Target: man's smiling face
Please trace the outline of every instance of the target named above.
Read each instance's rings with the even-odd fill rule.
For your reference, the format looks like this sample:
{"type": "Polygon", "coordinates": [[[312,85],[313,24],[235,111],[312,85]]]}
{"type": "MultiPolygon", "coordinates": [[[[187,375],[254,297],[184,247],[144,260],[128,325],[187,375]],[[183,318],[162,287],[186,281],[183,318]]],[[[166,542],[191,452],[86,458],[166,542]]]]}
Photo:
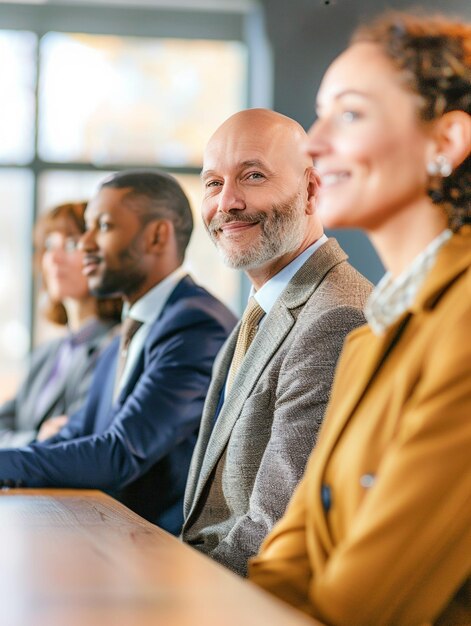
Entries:
{"type": "Polygon", "coordinates": [[[307,230],[306,224],[307,216],[306,168],[310,165],[302,156],[301,145],[293,135],[292,130],[254,113],[245,115],[234,116],[221,126],[211,139],[205,151],[202,175],[204,194],[202,209],[203,220],[210,235],[228,266],[248,270],[265,265],[301,247],[307,230]]]}

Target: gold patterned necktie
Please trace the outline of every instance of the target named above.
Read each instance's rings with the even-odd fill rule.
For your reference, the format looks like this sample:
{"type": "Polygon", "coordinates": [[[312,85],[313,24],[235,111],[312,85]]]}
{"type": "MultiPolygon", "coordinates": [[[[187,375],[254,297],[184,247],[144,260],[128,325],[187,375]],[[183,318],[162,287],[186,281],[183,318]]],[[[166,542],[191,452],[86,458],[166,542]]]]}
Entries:
{"type": "Polygon", "coordinates": [[[237,372],[256,334],[260,320],[265,313],[253,296],[249,300],[248,305],[243,315],[234,353],[227,379],[226,390],[228,392],[233,382],[237,372]]]}
{"type": "Polygon", "coordinates": [[[128,354],[128,350],[132,339],[143,323],[143,322],[127,317],[122,324],[119,350],[115,381],[115,397],[117,394],[121,378],[123,374],[128,354]]]}

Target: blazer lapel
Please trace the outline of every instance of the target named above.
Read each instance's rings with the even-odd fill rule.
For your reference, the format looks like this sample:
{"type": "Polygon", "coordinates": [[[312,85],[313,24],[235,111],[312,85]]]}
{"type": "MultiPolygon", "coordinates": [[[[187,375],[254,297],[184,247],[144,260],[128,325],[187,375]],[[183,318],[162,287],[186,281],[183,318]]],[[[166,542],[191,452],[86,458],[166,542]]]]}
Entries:
{"type": "MultiPolygon", "coordinates": [[[[47,401],[42,407],[41,416],[41,421],[50,414],[53,409],[57,412],[65,409],[70,403],[70,396],[81,383],[84,372],[84,359],[90,364],[94,352],[99,350],[106,333],[110,331],[113,325],[109,322],[98,322],[89,329],[89,337],[84,344],[72,350],[66,372],[58,371],[53,385],[49,385],[47,401]]],[[[63,339],[57,343],[56,350],[48,359],[49,366],[39,369],[36,384],[39,391],[33,395],[36,400],[40,389],[47,385],[52,369],[55,365],[63,339]]]]}
{"type": "Polygon", "coordinates": [[[33,415],[35,424],[41,423],[64,390],[64,380],[60,385],[49,386],[47,398],[42,401],[42,406],[38,407],[38,400],[47,384],[52,370],[55,364],[60,346],[60,341],[57,341],[51,348],[45,360],[34,364],[32,371],[32,382],[29,387],[28,394],[24,407],[24,412],[33,415]],[[38,408],[40,408],[41,412],[38,412],[38,408]]]}
{"type": "Polygon", "coordinates": [[[341,370],[338,371],[337,376],[342,378],[344,392],[340,397],[339,389],[334,389],[333,396],[338,399],[330,408],[329,413],[330,417],[326,421],[323,435],[323,443],[320,449],[318,462],[323,464],[331,453],[337,441],[362,398],[368,387],[397,341],[402,334],[412,315],[408,311],[391,327],[386,331],[384,335],[371,337],[371,332],[367,325],[353,331],[348,338],[344,350],[345,357],[341,362],[341,370]],[[362,339],[368,335],[368,341],[366,345],[362,339]],[[361,369],[357,366],[361,363],[361,369]]]}
{"type": "Polygon", "coordinates": [[[206,446],[212,431],[222,391],[226,382],[228,370],[232,361],[240,327],[240,320],[226,342],[214,364],[213,373],[208,392],[203,414],[203,420],[204,424],[202,425],[205,443],[206,446]]]}
{"type": "Polygon", "coordinates": [[[137,358],[135,363],[130,371],[127,379],[116,397],[114,389],[118,359],[117,351],[114,365],[111,372],[113,381],[112,380],[113,393],[111,402],[115,408],[121,406],[132,392],[146,366],[146,354],[149,345],[156,341],[156,337],[161,333],[161,324],[166,315],[169,308],[189,291],[195,287],[195,284],[189,275],[185,275],[177,284],[169,296],[158,316],[152,323],[144,342],[143,348],[137,358]]]}
{"type": "MultiPolygon", "coordinates": [[[[316,471],[313,476],[312,490],[320,495],[324,478],[324,469],[341,435],[368,387],[404,330],[410,318],[410,313],[405,313],[401,319],[382,336],[371,338],[371,332],[367,326],[360,327],[352,332],[347,339],[342,358],[336,376],[342,379],[342,389],[334,387],[332,397],[336,400],[329,407],[321,432],[320,440],[316,448],[314,455],[316,471]],[[363,339],[368,337],[367,348],[363,339]]],[[[321,497],[314,499],[315,513],[318,531],[323,545],[333,547],[332,539],[323,507],[321,497]]]]}
{"type": "Polygon", "coordinates": [[[202,463],[203,463],[214,424],[215,416],[223,386],[224,386],[234,351],[240,326],[240,321],[234,329],[217,356],[213,368],[213,373],[203,410],[201,422],[200,430],[190,465],[184,500],[184,509],[185,517],[187,517],[192,503],[194,500],[195,492],[201,472],[202,463]]]}
{"type": "MultiPolygon", "coordinates": [[[[205,430],[200,439],[197,453],[200,461],[199,467],[192,468],[197,477],[193,500],[194,506],[226,446],[233,428],[239,416],[243,406],[271,358],[276,352],[295,322],[292,314],[284,308],[278,311],[273,310],[265,320],[252,343],[235,378],[214,426],[211,431],[212,419],[205,423],[205,430]]],[[[225,381],[227,372],[234,351],[237,338],[236,333],[228,343],[225,359],[226,367],[223,371],[223,382],[219,381],[217,398],[225,381]]],[[[213,398],[212,404],[214,412],[216,406],[213,398]]]]}
{"type": "MultiPolygon", "coordinates": [[[[86,345],[77,350],[72,353],[70,367],[69,365],[67,378],[64,380],[63,391],[66,395],[66,401],[68,397],[71,391],[78,387],[81,383],[84,370],[83,365],[83,360],[84,358],[90,363],[94,353],[99,351],[105,335],[103,331],[103,324],[100,326],[97,325],[95,330],[96,336],[89,340],[86,345]],[[86,351],[84,355],[84,347],[86,351]]],[[[107,325],[109,331],[111,330],[112,324],[107,325]]],[[[90,379],[90,386],[93,379],[93,372],[90,379]]],[[[98,355],[95,355],[95,363],[98,355]]]]}
{"type": "Polygon", "coordinates": [[[202,492],[226,446],[244,404],[252,392],[258,380],[272,358],[291,330],[297,319],[292,310],[302,307],[322,281],[330,269],[347,258],[335,240],[330,239],[322,246],[306,261],[287,286],[262,324],[239,370],[214,426],[212,427],[214,414],[221,389],[226,377],[235,347],[239,325],[235,329],[226,344],[222,360],[215,364],[216,384],[211,386],[203,417],[204,424],[193,457],[185,502],[185,517],[190,517],[202,492]],[[212,413],[208,415],[210,406],[212,413]]]}
{"type": "Polygon", "coordinates": [[[337,377],[341,378],[344,389],[340,390],[334,387],[333,394],[336,403],[331,404],[322,434],[323,444],[318,449],[318,467],[323,466],[366,390],[392,348],[399,339],[413,315],[421,314],[425,309],[433,308],[441,295],[471,263],[471,249],[470,245],[471,227],[464,227],[460,233],[454,235],[439,252],[435,266],[425,281],[409,311],[406,311],[382,336],[374,336],[366,325],[352,332],[347,339],[339,367],[337,377]]]}

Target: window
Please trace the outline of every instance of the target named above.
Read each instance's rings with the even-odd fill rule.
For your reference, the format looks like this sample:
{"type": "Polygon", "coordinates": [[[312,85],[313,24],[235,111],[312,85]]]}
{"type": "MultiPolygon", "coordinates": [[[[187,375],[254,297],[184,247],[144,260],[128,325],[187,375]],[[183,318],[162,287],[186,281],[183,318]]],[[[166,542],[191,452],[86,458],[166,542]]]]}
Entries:
{"type": "Polygon", "coordinates": [[[0,75],[2,79],[2,97],[0,101],[0,163],[24,164],[30,162],[34,155],[34,125],[35,103],[35,62],[37,38],[33,33],[0,30],[0,75]]]}
{"type": "Polygon", "coordinates": [[[29,308],[31,283],[32,247],[31,227],[32,223],[32,200],[33,178],[31,172],[24,170],[14,170],[0,167],[0,345],[0,376],[2,380],[1,397],[5,397],[14,383],[17,374],[27,354],[30,344],[30,331],[29,308]]]}
{"type": "Polygon", "coordinates": [[[0,397],[7,395],[6,372],[13,377],[31,344],[48,338],[47,327],[36,313],[34,275],[32,269],[32,227],[37,215],[61,202],[88,199],[108,172],[134,167],[160,167],[176,175],[191,200],[195,215],[195,231],[187,256],[187,265],[196,278],[237,312],[241,307],[241,275],[223,266],[204,230],[199,214],[200,194],[199,174],[204,145],[217,126],[233,112],[249,106],[269,106],[268,98],[261,95],[267,80],[265,41],[260,11],[246,0],[240,13],[226,12],[118,7],[83,7],[67,5],[0,5],[0,64],[4,95],[0,101],[0,190],[2,201],[0,212],[0,370],[3,386],[0,397]],[[256,49],[258,64],[249,63],[256,49]]]}
{"type": "Polygon", "coordinates": [[[145,163],[171,167],[200,166],[205,142],[219,124],[230,115],[246,106],[246,47],[240,42],[197,40],[135,38],[58,33],[50,32],[41,39],[41,73],[39,107],[39,153],[42,159],[55,162],[126,163],[145,163]]]}

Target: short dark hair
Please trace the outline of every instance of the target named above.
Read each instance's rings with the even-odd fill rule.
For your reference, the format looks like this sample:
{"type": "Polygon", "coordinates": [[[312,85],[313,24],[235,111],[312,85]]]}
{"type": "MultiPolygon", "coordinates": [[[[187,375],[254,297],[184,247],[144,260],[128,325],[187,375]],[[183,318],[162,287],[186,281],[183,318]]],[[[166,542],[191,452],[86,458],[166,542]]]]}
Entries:
{"type": "MultiPolygon", "coordinates": [[[[431,121],[450,111],[463,111],[471,115],[471,25],[438,15],[430,16],[392,11],[382,15],[370,24],[359,27],[352,37],[352,43],[369,42],[377,44],[400,72],[406,86],[421,97],[421,102],[418,111],[421,120],[431,121]]],[[[433,201],[444,206],[447,211],[450,227],[456,231],[463,225],[471,222],[471,159],[469,155],[461,165],[454,170],[451,175],[432,184],[429,193],[433,201]]]]}
{"type": "MultiPolygon", "coordinates": [[[[88,202],[68,202],[54,207],[46,213],[40,216],[36,223],[33,234],[35,254],[35,264],[37,271],[41,275],[41,262],[45,249],[46,240],[51,231],[64,231],[64,222],[68,221],[74,225],[80,233],[85,233],[85,210],[88,202]]],[[[99,319],[121,321],[122,299],[114,297],[97,299],[97,311],[99,319]]],[[[66,309],[61,302],[49,300],[45,306],[43,312],[48,321],[61,325],[66,325],[68,321],[66,309]]]]}
{"type": "Polygon", "coordinates": [[[155,219],[168,219],[173,222],[178,254],[182,262],[193,230],[193,217],[189,201],[177,180],[169,174],[160,170],[153,169],[151,170],[128,170],[116,173],[109,177],[101,184],[100,188],[112,188],[116,189],[131,188],[130,192],[126,195],[126,199],[145,199],[137,206],[133,207],[142,221],[143,225],[155,219]]]}

